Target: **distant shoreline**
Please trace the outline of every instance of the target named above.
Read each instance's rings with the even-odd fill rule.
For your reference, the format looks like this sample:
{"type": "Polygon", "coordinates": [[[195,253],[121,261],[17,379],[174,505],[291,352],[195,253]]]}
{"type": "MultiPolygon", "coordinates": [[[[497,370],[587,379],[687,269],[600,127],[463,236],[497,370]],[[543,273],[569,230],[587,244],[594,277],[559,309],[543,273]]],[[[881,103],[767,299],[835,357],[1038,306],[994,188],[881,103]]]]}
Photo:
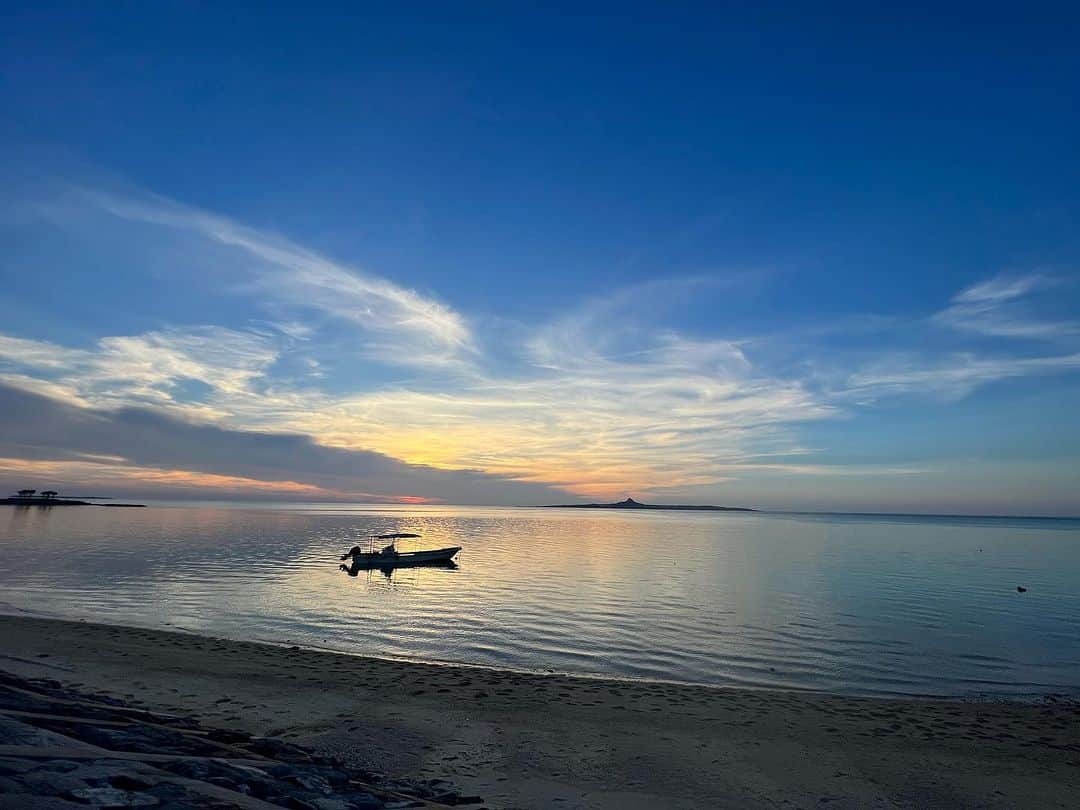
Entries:
{"type": "Polygon", "coordinates": [[[536,506],[523,506],[518,508],[627,509],[693,511],[726,511],[745,512],[764,515],[797,516],[887,518],[959,519],[970,520],[1028,520],[1051,521],[1080,521],[1080,515],[1040,515],[1006,514],[950,513],[915,512],[863,512],[859,511],[764,509],[741,507],[727,507],[704,505],[656,505],[640,504],[630,507],[617,504],[548,504],[536,506]]]}
{"type": "Polygon", "coordinates": [[[753,509],[744,507],[731,507],[708,505],[676,505],[646,504],[638,502],[630,497],[623,501],[612,503],[564,504],[545,505],[539,508],[609,509],[620,510],[684,511],[753,512],[758,511],[753,509]]]}
{"type": "Polygon", "coordinates": [[[0,499],[0,505],[27,506],[51,507],[58,506],[92,506],[118,508],[145,508],[146,504],[122,503],[115,503],[97,504],[82,500],[59,498],[25,497],[9,497],[0,499]]]}
{"type": "Polygon", "coordinates": [[[0,505],[85,505],[103,507],[128,507],[212,505],[234,506],[238,508],[276,506],[349,506],[364,507],[366,511],[397,508],[420,509],[425,507],[444,508],[575,509],[623,509],[649,511],[693,511],[750,513],[762,515],[793,516],[935,519],[1066,521],[1080,521],[1080,514],[1060,515],[953,513],[918,512],[886,512],[732,507],[708,505],[683,505],[639,504],[635,507],[627,507],[616,504],[491,504],[447,503],[411,504],[370,501],[340,500],[321,501],[227,498],[183,498],[155,496],[150,504],[120,503],[91,503],[80,499],[105,500],[111,496],[82,496],[45,501],[41,499],[0,498],[0,505]]]}
{"type": "Polygon", "coordinates": [[[0,500],[0,504],[13,505],[24,505],[28,506],[32,505],[51,506],[78,506],[95,505],[87,501],[64,498],[47,498],[34,496],[30,497],[20,497],[17,496],[5,498],[0,500]]]}
{"type": "Polygon", "coordinates": [[[965,519],[970,520],[1031,520],[1054,521],[1080,521],[1080,515],[1067,515],[1063,516],[1045,515],[953,513],[889,512],[818,511],[792,510],[751,510],[764,514],[802,516],[825,516],[883,518],[965,519]]]}

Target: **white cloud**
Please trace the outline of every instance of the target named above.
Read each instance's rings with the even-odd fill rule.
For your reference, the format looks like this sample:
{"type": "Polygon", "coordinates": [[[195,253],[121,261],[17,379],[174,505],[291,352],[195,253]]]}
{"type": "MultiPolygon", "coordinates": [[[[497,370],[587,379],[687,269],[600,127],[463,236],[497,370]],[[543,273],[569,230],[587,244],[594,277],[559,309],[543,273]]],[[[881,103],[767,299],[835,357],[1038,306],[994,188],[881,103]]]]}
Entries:
{"type": "Polygon", "coordinates": [[[939,395],[955,399],[965,397],[981,385],[1010,378],[1072,372],[1080,369],[1080,353],[1044,357],[982,358],[972,354],[956,354],[930,364],[913,359],[895,358],[882,361],[849,376],[844,395],[857,398],[869,394],[878,397],[889,395],[939,395]]]}
{"type": "Polygon", "coordinates": [[[77,187],[70,192],[70,202],[85,204],[127,221],[177,229],[240,251],[256,261],[237,262],[232,269],[247,278],[252,296],[286,310],[314,310],[352,324],[368,337],[356,350],[369,358],[393,365],[436,367],[460,365],[476,351],[466,319],[448,306],[386,280],[332,260],[284,238],[236,223],[228,218],[192,208],[158,196],[146,194],[135,196],[97,189],[77,187]]]}
{"type": "Polygon", "coordinates": [[[0,357],[15,361],[19,364],[41,369],[63,369],[70,363],[70,352],[57,345],[44,341],[31,340],[9,335],[0,334],[0,357]]]}
{"type": "Polygon", "coordinates": [[[463,465],[557,483],[593,493],[640,492],[663,483],[702,484],[723,481],[731,471],[723,466],[739,460],[750,464],[757,456],[798,454],[801,450],[787,428],[793,424],[832,416],[836,411],[797,381],[778,379],[756,370],[738,345],[729,341],[691,338],[668,329],[654,329],[642,304],[671,292],[655,284],[626,290],[584,306],[536,332],[527,342],[526,361],[509,374],[471,378],[454,391],[384,390],[343,398],[297,415],[295,426],[332,442],[348,444],[354,436],[383,451],[398,454],[404,451],[427,463],[463,465]]]}
{"type": "Polygon", "coordinates": [[[1033,291],[1053,284],[1053,279],[1042,274],[1028,274],[1015,276],[1000,275],[965,288],[953,298],[954,302],[971,303],[1002,302],[1022,297],[1033,291]]]}
{"type": "MultiPolygon", "coordinates": [[[[162,330],[131,336],[104,337],[92,348],[70,349],[37,341],[0,342],[0,359],[13,370],[44,377],[67,393],[64,399],[86,406],[154,405],[183,415],[236,428],[303,432],[330,446],[376,450],[404,460],[447,468],[472,468],[606,494],[663,485],[716,483],[729,477],[732,463],[753,464],[758,456],[794,455],[802,451],[787,429],[790,424],[832,416],[834,411],[796,381],[775,379],[756,371],[737,345],[727,341],[694,339],[669,330],[653,330],[637,324],[624,308],[614,307],[602,318],[578,318],[572,342],[547,345],[543,364],[518,366],[509,374],[473,374],[426,390],[422,381],[411,386],[332,394],[308,385],[299,389],[271,373],[293,339],[272,331],[251,332],[211,327],[162,330]],[[184,397],[184,382],[198,379],[210,389],[195,402],[184,397]],[[610,331],[633,332],[628,342],[610,331]]],[[[26,388],[25,380],[11,379],[12,384],[26,388]]]]}
{"type": "Polygon", "coordinates": [[[1042,274],[1003,275],[972,285],[954,296],[950,306],[934,315],[935,321],[950,328],[995,337],[1039,339],[1054,339],[1080,334],[1080,322],[1041,318],[1025,300],[1035,293],[1051,288],[1059,282],[1055,279],[1042,274]]]}
{"type": "Polygon", "coordinates": [[[0,378],[23,389],[32,390],[85,406],[110,407],[137,404],[154,404],[209,417],[226,415],[227,411],[215,410],[213,403],[225,403],[230,397],[250,395],[252,383],[263,376],[278,356],[280,341],[275,336],[208,326],[181,329],[167,329],[134,336],[104,336],[92,348],[76,349],[44,341],[33,341],[0,335],[0,367],[8,369],[0,378]],[[208,387],[213,395],[210,402],[188,402],[179,391],[184,383],[193,381],[208,387]]]}

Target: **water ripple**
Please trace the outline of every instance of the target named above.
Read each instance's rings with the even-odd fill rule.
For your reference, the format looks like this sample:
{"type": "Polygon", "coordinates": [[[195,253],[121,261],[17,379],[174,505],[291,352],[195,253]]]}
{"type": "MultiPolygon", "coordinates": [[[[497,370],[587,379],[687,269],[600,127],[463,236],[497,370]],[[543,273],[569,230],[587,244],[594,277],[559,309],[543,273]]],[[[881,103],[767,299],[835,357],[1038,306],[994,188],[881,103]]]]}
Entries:
{"type": "Polygon", "coordinates": [[[848,516],[581,513],[573,510],[453,509],[304,505],[240,508],[215,505],[161,506],[140,510],[13,510],[0,514],[2,610],[187,629],[230,637],[305,644],[349,653],[712,684],[823,690],[863,694],[1022,695],[1044,692],[1080,692],[1080,596],[1074,584],[1080,565],[1080,522],[848,516]],[[371,532],[419,530],[427,546],[463,545],[459,569],[401,569],[388,578],[377,571],[350,578],[337,569],[337,555],[371,532]]]}

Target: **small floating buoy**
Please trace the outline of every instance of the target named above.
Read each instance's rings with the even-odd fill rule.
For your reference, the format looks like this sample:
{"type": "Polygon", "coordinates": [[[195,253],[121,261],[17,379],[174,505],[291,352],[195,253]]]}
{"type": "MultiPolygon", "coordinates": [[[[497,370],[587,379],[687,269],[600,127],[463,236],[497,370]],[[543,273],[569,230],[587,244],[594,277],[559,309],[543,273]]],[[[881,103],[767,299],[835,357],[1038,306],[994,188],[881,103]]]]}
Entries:
{"type": "Polygon", "coordinates": [[[1022,586],[1017,586],[1017,591],[1021,593],[1027,592],[1027,588],[1026,588],[1022,586]]]}

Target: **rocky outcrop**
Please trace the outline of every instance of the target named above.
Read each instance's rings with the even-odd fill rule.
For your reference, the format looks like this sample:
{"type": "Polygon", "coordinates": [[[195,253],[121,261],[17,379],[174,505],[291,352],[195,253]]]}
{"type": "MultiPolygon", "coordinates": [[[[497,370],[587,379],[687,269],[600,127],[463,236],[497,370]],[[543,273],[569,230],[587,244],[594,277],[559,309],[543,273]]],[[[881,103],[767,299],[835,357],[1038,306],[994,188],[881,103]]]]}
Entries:
{"type": "Polygon", "coordinates": [[[357,769],[275,738],[253,737],[241,732],[203,727],[187,718],[152,714],[97,695],[91,699],[54,681],[22,679],[0,671],[0,808],[107,808],[150,807],[172,810],[191,807],[230,808],[299,808],[303,810],[379,810],[404,807],[437,808],[481,803],[479,797],[462,797],[445,779],[411,780],[357,769]]]}

